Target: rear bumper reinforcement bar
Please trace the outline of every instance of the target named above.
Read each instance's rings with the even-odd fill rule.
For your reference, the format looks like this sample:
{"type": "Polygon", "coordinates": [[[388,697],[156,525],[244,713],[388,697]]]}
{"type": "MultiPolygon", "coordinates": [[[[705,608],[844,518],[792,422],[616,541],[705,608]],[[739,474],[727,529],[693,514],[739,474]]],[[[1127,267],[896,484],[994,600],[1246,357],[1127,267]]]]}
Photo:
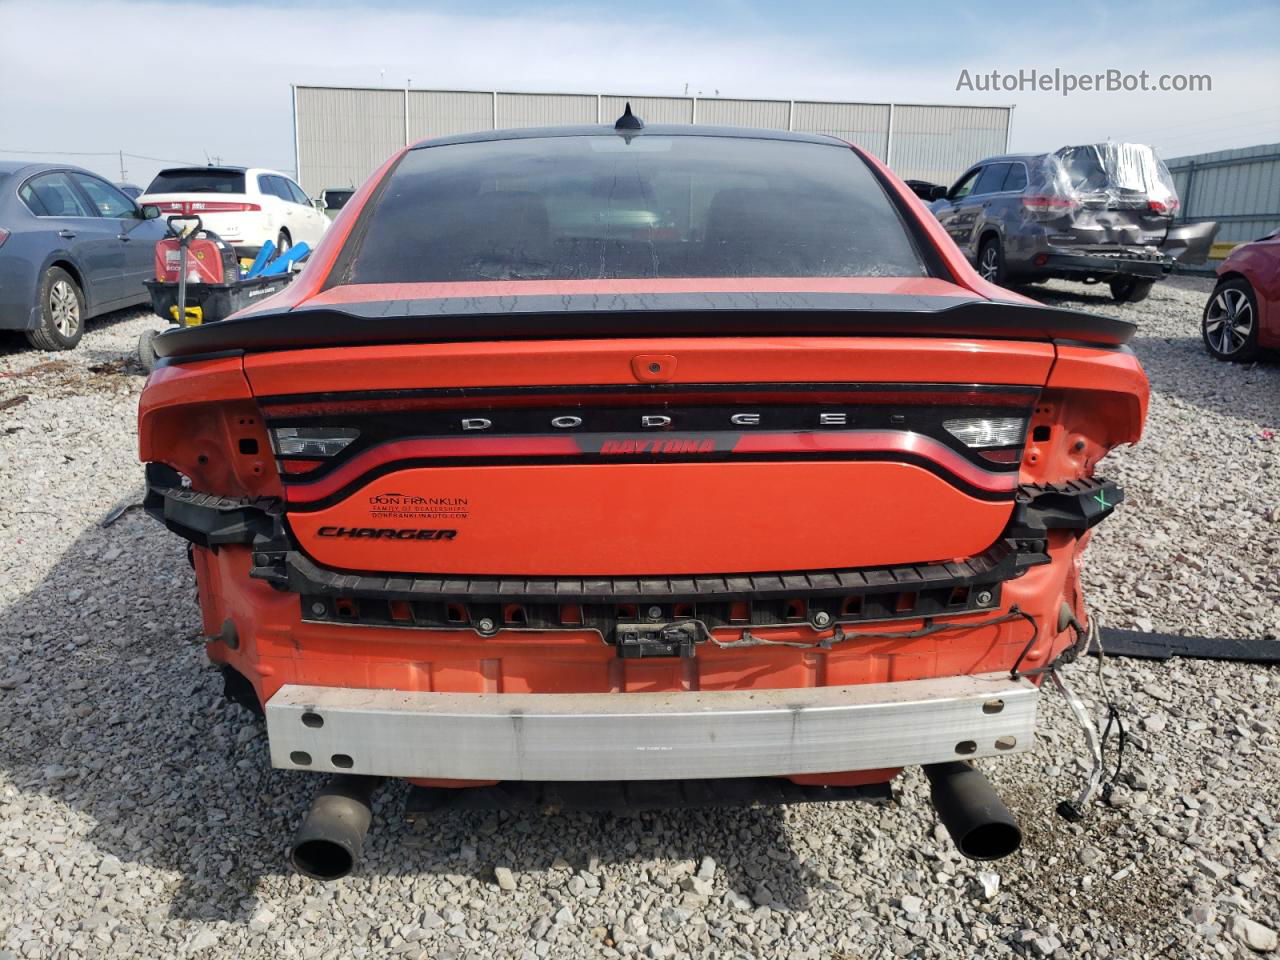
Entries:
{"type": "Polygon", "coordinates": [[[551,694],[463,694],[285,685],[266,703],[266,715],[273,766],[286,769],[404,777],[497,780],[651,780],[770,776],[888,768],[1025,751],[1032,746],[1039,689],[1027,681],[1003,673],[835,687],[656,693],[551,694]]]}

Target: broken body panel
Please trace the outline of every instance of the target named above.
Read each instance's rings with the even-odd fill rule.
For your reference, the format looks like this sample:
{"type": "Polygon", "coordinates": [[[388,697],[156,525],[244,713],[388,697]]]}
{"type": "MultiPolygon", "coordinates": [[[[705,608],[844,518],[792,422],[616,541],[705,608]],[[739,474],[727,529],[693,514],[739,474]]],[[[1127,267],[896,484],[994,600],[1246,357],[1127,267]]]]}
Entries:
{"type": "Polygon", "coordinates": [[[367,773],[435,782],[587,777],[620,728],[628,731],[614,775],[663,776],[649,752],[670,753],[670,770],[691,771],[733,730],[715,776],[776,776],[832,785],[885,782],[900,766],[1029,749],[1039,671],[1078,645],[1086,618],[1078,570],[1090,531],[1123,496],[1093,470],[1110,448],[1139,439],[1148,393],[1124,323],[1041,307],[983,282],[896,178],[864,156],[921,243],[932,243],[942,277],[540,280],[372,285],[324,283],[386,167],[343,210],[305,272],[283,293],[235,319],[157,338],[167,362],[151,376],[140,406],[140,458],[149,465],[148,511],[191,542],[209,656],[247,679],[268,714],[275,764],[291,769],[367,773]],[[851,750],[848,742],[895,720],[925,729],[911,751],[851,750]],[[796,718],[828,716],[787,747],[778,705],[796,718]],[[437,736],[471,737],[488,752],[423,750],[437,736]],[[623,720],[590,697],[641,694],[623,720]],[[850,712],[827,714],[832,696],[849,699],[850,712]],[[666,723],[684,710],[706,715],[696,723],[666,723]],[[568,722],[577,694],[588,722],[568,722]],[[768,690],[754,708],[741,694],[768,690]]]}

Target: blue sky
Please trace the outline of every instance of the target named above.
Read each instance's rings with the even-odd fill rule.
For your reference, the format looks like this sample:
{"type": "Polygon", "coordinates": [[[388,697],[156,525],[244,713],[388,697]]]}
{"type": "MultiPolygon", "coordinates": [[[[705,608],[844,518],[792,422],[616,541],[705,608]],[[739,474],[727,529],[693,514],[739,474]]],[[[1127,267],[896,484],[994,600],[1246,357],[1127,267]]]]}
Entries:
{"type": "MultiPolygon", "coordinates": [[[[0,158],[13,159],[16,151],[128,151],[169,160],[238,162],[289,168],[293,163],[289,84],[297,82],[453,88],[679,94],[685,89],[706,95],[957,103],[1014,103],[1013,148],[1036,150],[1106,138],[1148,141],[1169,156],[1280,140],[1280,6],[1273,0],[1210,7],[1188,3],[1070,3],[814,2],[602,3],[579,1],[537,5],[513,2],[427,3],[392,0],[357,2],[142,0],[0,0],[0,158]],[[1082,73],[1117,70],[1211,74],[1214,89],[1201,93],[980,93],[955,90],[962,68],[975,73],[1055,68],[1082,73]]],[[[127,159],[129,179],[145,182],[161,163],[127,159]]],[[[84,164],[118,176],[117,159],[81,156],[84,164]]]]}

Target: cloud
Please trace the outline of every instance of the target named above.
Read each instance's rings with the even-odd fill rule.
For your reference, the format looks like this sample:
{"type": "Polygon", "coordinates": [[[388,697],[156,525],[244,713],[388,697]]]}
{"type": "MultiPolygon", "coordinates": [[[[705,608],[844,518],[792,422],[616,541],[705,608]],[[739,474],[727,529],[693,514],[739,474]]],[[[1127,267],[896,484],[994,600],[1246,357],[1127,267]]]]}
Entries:
{"type": "MultiPolygon", "coordinates": [[[[1140,13],[1119,19],[1104,6],[1080,8],[1085,19],[1065,23],[1053,12],[1029,14],[1025,5],[1012,5],[1007,24],[987,5],[980,15],[956,14],[954,4],[934,10],[833,6],[822,15],[742,3],[716,5],[715,15],[678,9],[633,14],[622,28],[609,6],[479,14],[390,6],[322,5],[307,8],[116,0],[9,0],[0,4],[0,149],[117,151],[202,163],[208,154],[230,162],[291,168],[294,158],[289,84],[312,83],[448,88],[680,94],[685,88],[708,95],[961,103],[1016,103],[1013,145],[1033,150],[1101,138],[1142,139],[1190,152],[1280,139],[1280,111],[1272,102],[1276,81],[1276,15],[1270,6],[1229,16],[1176,8],[1154,25],[1140,13]],[[1025,67],[1092,71],[1114,67],[1212,74],[1210,94],[970,94],[954,89],[959,72],[1025,67]],[[1247,57],[1241,48],[1270,43],[1247,57]]],[[[145,182],[160,164],[129,160],[129,177],[145,182]]],[[[87,165],[118,175],[118,164],[110,158],[89,158],[87,165]]]]}

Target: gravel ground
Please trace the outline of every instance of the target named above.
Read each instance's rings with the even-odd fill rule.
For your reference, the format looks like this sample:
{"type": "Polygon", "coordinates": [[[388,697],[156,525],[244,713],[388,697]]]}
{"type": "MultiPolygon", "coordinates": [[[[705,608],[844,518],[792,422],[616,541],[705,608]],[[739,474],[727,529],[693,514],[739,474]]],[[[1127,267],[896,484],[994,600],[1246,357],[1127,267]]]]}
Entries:
{"type": "MultiPolygon", "coordinates": [[[[905,774],[890,807],[841,804],[618,817],[452,814],[406,826],[398,816],[401,790],[383,790],[361,871],[336,885],[308,881],[283,868],[286,843],[318,782],[270,769],[262,727],[220,698],[220,680],[202,656],[192,578],[179,541],[134,509],[104,530],[103,515],[140,495],[133,422],[142,377],[129,361],[138,332],[158,321],[135,311],[99,321],[71,355],[37,354],[14,338],[0,342],[0,530],[8,546],[0,567],[0,960],[22,957],[616,957],[870,958],[881,957],[1243,957],[1274,950],[1280,923],[1279,671],[1239,664],[1108,662],[1105,675],[1133,728],[1128,773],[1111,806],[1098,805],[1082,825],[1067,824],[1052,809],[1080,786],[1082,742],[1056,695],[1047,696],[1034,752],[984,766],[1020,818],[1027,835],[1023,851],[994,865],[959,860],[932,815],[921,776],[905,774]]],[[[1159,286],[1147,303],[1117,308],[1092,288],[1056,283],[1032,291],[1048,300],[1133,317],[1142,325],[1135,345],[1156,387],[1143,444],[1114,454],[1102,472],[1125,483],[1129,502],[1098,531],[1088,560],[1092,603],[1108,625],[1213,635],[1276,636],[1280,631],[1280,402],[1280,365],[1225,366],[1206,358],[1196,330],[1204,293],[1193,286],[1159,286]]],[[[1096,709],[1094,660],[1069,668],[1068,676],[1096,709]]]]}

